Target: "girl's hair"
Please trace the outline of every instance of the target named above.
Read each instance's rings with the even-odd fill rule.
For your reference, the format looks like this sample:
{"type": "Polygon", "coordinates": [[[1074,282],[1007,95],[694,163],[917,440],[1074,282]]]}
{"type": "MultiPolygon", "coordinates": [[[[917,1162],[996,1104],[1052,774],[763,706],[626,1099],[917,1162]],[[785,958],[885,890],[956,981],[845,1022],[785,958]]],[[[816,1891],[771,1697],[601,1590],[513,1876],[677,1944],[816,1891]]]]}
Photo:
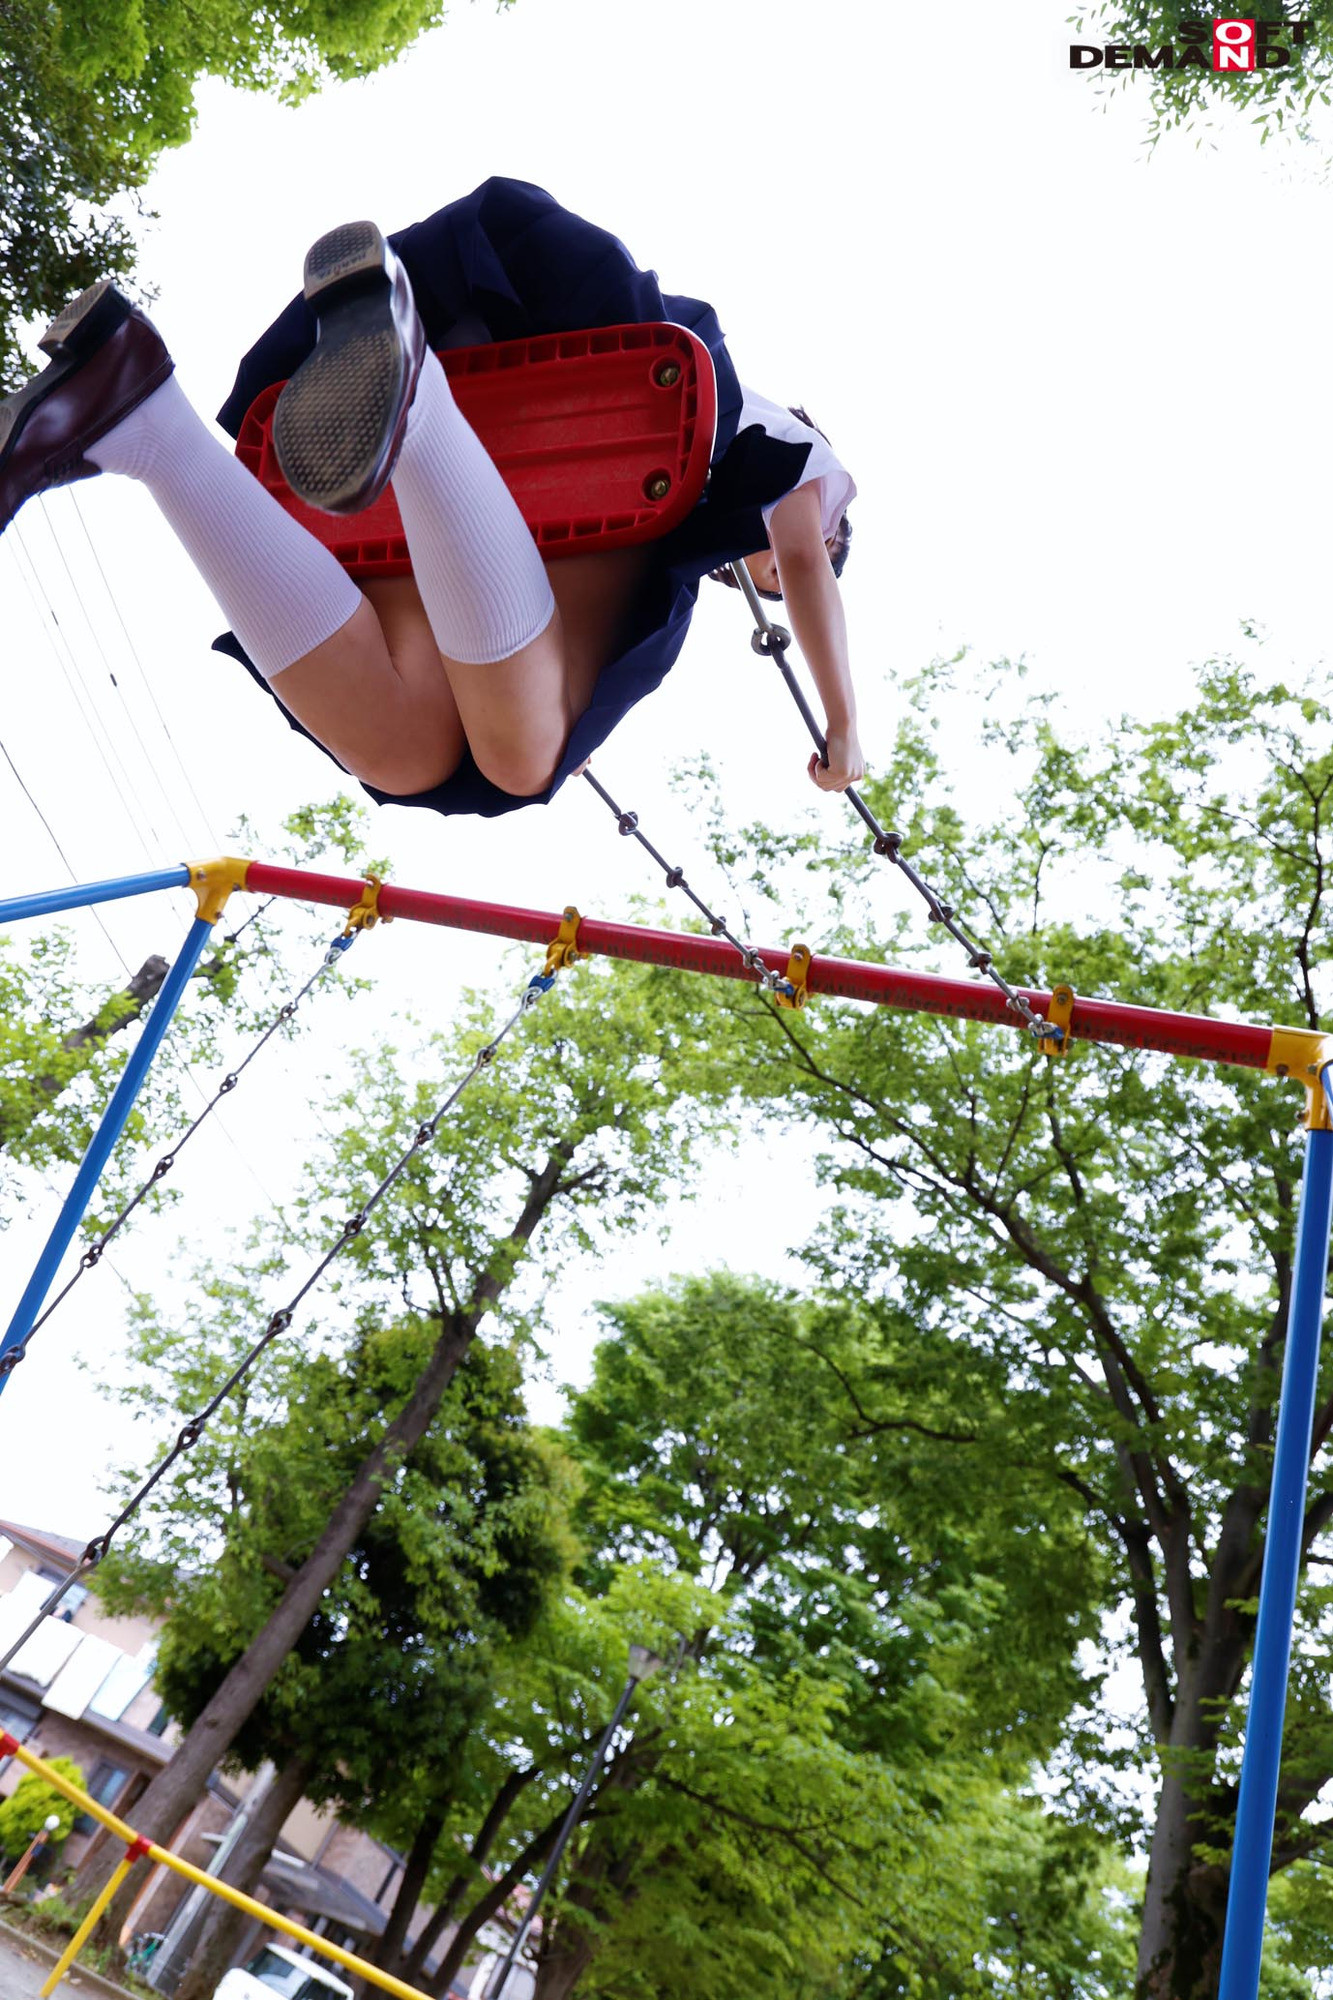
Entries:
{"type": "MultiPolygon", "coordinates": [[[[835,576],[840,578],[848,556],[852,530],[847,514],[843,512],[833,538],[833,545],[829,552],[830,560],[835,576]]],[[[827,442],[831,442],[802,406],[788,406],[791,414],[800,422],[815,430],[827,442]]],[[[729,564],[721,569],[709,572],[710,579],[723,583],[734,589],[740,587],[729,564]]],[[[781,592],[758,590],[757,594],[770,601],[782,602],[781,592]]]]}

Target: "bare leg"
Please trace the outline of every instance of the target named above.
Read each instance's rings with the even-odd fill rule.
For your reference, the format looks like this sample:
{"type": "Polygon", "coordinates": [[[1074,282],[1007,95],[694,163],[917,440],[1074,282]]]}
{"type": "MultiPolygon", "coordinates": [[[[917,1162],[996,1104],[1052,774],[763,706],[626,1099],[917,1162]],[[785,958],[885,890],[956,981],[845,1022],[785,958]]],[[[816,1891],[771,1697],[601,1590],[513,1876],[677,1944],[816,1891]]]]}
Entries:
{"type": "Polygon", "coordinates": [[[352,775],[388,792],[407,796],[440,784],[457,768],[465,747],[463,728],[441,657],[410,579],[369,582],[360,607],[339,631],[270,680],[277,697],[352,775]]]}
{"type": "Polygon", "coordinates": [[[608,659],[645,565],[640,551],[616,551],[565,558],[547,567],[558,611],[536,640],[502,661],[479,665],[442,657],[412,578],[367,581],[363,606],[338,633],[273,679],[274,690],[294,715],[356,776],[386,791],[405,796],[437,786],[456,769],[467,745],[483,774],[501,789],[518,797],[537,795],[549,785],[573,726],[589,704],[599,671],[608,659]]]}
{"type": "Polygon", "coordinates": [[[533,796],[548,787],[573,727],[589,705],[599,673],[611,656],[645,566],[643,551],[623,550],[567,557],[546,565],[556,604],[555,618],[539,637],[507,660],[484,666],[445,658],[445,666],[468,742],[480,770],[502,789],[518,796],[533,796]]]}
{"type": "Polygon", "coordinates": [[[372,223],[358,221],[327,234],[307,256],[305,294],[319,321],[319,342],[284,390],[274,418],[274,441],[289,482],[309,503],[339,512],[365,504],[390,476],[413,566],[412,582],[371,589],[384,651],[365,620],[351,620],[346,644],[324,645],[280,673],[276,691],[308,728],[358,774],[403,796],[432,787],[455,768],[466,743],[483,775],[517,798],[545,791],[612,648],[638,573],[638,557],[617,552],[569,558],[547,569],[506,484],[453,399],[444,368],[425,346],[406,275],[372,223]]]}

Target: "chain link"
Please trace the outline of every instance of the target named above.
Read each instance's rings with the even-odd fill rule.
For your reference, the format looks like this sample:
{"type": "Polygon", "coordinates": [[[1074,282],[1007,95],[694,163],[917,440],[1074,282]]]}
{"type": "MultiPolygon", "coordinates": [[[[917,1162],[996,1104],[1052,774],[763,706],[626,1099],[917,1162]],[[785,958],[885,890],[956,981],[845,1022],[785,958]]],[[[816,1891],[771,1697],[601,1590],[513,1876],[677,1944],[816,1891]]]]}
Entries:
{"type": "MultiPolygon", "coordinates": [[[[349,1243],[362,1233],[372,1212],[400,1179],[413,1159],[433,1141],[443,1120],[475,1078],[492,1064],[501,1046],[527,1012],[552,988],[555,979],[538,975],[525,988],[517,1008],[490,1041],[479,1049],[467,1071],[429,1119],[420,1124],[409,1144],[359,1208],[343,1224],[335,1240],[287,1303],[271,1314],[260,1336],[206,1405],[183,1424],[169,1450],[102,1534],[89,1542],[74,1569],[62,1579],[32,1621],[0,1658],[0,1672],[4,1671],[71,1587],[97,1568],[109,1550],[114,1537],[131,1518],[178,1458],[194,1446],[223,1402],[246,1377],[272,1341],[290,1328],[298,1307],[349,1243]]],[[[0,1376],[7,1372],[21,1354],[17,1349],[13,1356],[0,1358],[0,1376]]]]}
{"type": "Polygon", "coordinates": [[[788,997],[796,991],[791,982],[768,966],[759,951],[746,943],[730,930],[725,919],[715,914],[690,886],[681,867],[668,864],[662,855],[640,830],[637,813],[622,810],[588,768],[584,770],[583,777],[616,817],[621,835],[634,838],[663,870],[668,888],[679,889],[694,905],[708,923],[712,934],[724,937],[737,951],[746,967],[765,990],[788,997]]]}
{"type": "Polygon", "coordinates": [[[262,918],[278,899],[271,895],[235,930],[226,934],[222,941],[226,946],[234,945],[248,929],[262,918]]]}
{"type": "Polygon", "coordinates": [[[211,1098],[170,1150],[157,1159],[150,1174],[103,1232],[82,1254],[75,1271],[33,1324],[22,1343],[0,1356],[0,1382],[26,1357],[28,1344],[66,1299],[85,1274],[99,1263],[106,1249],[154,1187],[172,1171],[183,1148],[215,1110],[220,1100],[236,1088],[242,1076],[280,1027],[290,1021],[307,995],[338,964],[360,932],[354,932],[334,939],[326,949],[318,967],[297,993],[284,1003],[241,1062],[223,1077],[211,1098]]]}
{"type": "MultiPolygon", "coordinates": [[[[1004,994],[1008,1010],[1020,1020],[1027,1033],[1051,1040],[1063,1040],[1065,1031],[1040,1017],[1023,993],[1009,983],[995,966],[991,951],[957,920],[955,909],[939,895],[902,853],[903,834],[883,827],[853,785],[845,787],[843,795],[873,835],[873,852],[889,861],[902,872],[927,905],[930,922],[938,924],[963,947],[972,970],[980,972],[1004,994]]],[[[775,662],[816,746],[822,761],[827,762],[827,741],[786,657],[792,634],[769,619],[743,561],[735,561],[730,567],[755,619],[756,630],[751,637],[752,649],[775,662]]]]}

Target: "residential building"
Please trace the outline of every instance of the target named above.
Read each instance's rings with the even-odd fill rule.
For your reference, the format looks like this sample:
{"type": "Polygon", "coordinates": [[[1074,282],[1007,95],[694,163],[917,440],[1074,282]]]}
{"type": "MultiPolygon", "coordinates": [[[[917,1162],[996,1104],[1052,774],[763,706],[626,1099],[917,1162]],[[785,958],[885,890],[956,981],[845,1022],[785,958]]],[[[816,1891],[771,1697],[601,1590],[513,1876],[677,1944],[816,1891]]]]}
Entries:
{"type": "MultiPolygon", "coordinates": [[[[153,1685],[157,1627],[147,1618],[110,1616],[84,1586],[73,1586],[53,1615],[46,1616],[0,1677],[0,1725],[43,1757],[72,1756],[84,1773],[85,1790],[111,1811],[133,1824],[135,1803],[172,1754],[181,1732],[167,1716],[153,1685]]],[[[382,1932],[403,1874],[402,1858],[382,1843],[303,1799],[287,1818],[257,1898],[347,1950],[363,1954],[382,1932]]],[[[77,1564],[83,1545],[43,1530],[0,1519],[0,1656],[32,1622],[51,1590],[77,1564]]],[[[196,1866],[207,1868],[248,1793],[250,1781],[232,1782],[214,1774],[207,1791],[166,1845],[196,1866]]],[[[166,1932],[190,1889],[170,1869],[147,1868],[125,1936],[145,1931],[166,1932]]],[[[59,1854],[60,1866],[79,1866],[95,1846],[114,1837],[85,1814],[59,1854]]],[[[10,1794],[25,1772],[13,1757],[0,1761],[0,1797],[10,1794]]],[[[249,1958],[265,1931],[255,1919],[238,1946],[235,1962],[249,1958]]],[[[463,1997],[475,1981],[469,1971],[450,1991],[463,1997]]]]}

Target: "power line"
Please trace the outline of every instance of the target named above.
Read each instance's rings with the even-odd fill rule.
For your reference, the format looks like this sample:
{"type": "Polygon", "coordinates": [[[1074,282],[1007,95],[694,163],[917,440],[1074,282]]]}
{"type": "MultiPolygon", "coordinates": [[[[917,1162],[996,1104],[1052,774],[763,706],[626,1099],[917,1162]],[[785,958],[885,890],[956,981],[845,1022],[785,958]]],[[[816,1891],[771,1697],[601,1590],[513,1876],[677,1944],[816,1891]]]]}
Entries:
{"type": "MultiPolygon", "coordinates": [[[[96,718],[152,837],[162,847],[133,782],[107,730],[29,546],[14,523],[15,542],[22,548],[26,571],[15,548],[14,561],[83,722],[123,808],[134,823],[139,845],[150,860],[155,860],[91,721],[89,710],[96,718]],[[87,704],[74,684],[70,668],[77,676],[87,704]]],[[[215,850],[223,845],[214,831],[155,696],[139,654],[75,495],[70,493],[79,524],[158,720],[215,850]]],[[[187,848],[192,844],[131,713],[44,500],[40,510],[86,626],[91,634],[111,682],[121,697],[134,737],[187,848]]],[[[223,1117],[216,1116],[216,1126],[288,1235],[292,1232],[281,1215],[279,1203],[223,1117]]],[[[47,818],[5,748],[5,759],[43,826],[72,881],[80,880],[47,818]]],[[[162,1052],[168,1065],[204,1100],[205,1092],[185,1053],[170,1047],[162,1052]]],[[[95,905],[90,910],[128,980],[131,970],[95,905]]],[[[271,948],[260,931],[261,948],[271,957],[271,948]]],[[[242,930],[263,912],[256,908],[242,930]]],[[[328,1136],[328,1125],[317,1112],[319,1124],[328,1136]]]]}
{"type": "Polygon", "coordinates": [[[67,496],[98,572],[109,603],[118,623],[152,709],[212,846],[221,852],[223,844],[211,823],[209,815],[195,786],[158,700],[141,655],[124,615],[84,516],[75,490],[70,488],[67,496]]]}
{"type": "Polygon", "coordinates": [[[112,787],[134,829],[136,841],[151,865],[161,854],[160,838],[154,833],[159,846],[156,855],[145,838],[143,824],[148,818],[141,806],[137,817],[89,718],[88,709],[75,684],[73,672],[62,653],[73,657],[18,525],[15,521],[11,526],[13,559],[46,635],[48,644],[64,678],[75,706],[102,763],[112,787]],[[18,561],[20,548],[25,562],[18,561]]]}
{"type": "MultiPolygon", "coordinates": [[[[0,739],[0,749],[15,779],[46,832],[72,882],[78,884],[79,877],[45,814],[19,771],[7,746],[0,739]]],[[[89,912],[97,923],[128,981],[133,975],[127,962],[111,934],[96,906],[89,906],[89,912]]]]}
{"type": "Polygon", "coordinates": [[[121,711],[148,768],[179,835],[187,850],[191,843],[191,837],[184,825],[164,784],[155,759],[150,755],[135,718],[118,681],[96,623],[89,612],[63,544],[48,509],[43,504],[41,514],[85,625],[97,650],[111,686],[120,698],[121,711]]]}

